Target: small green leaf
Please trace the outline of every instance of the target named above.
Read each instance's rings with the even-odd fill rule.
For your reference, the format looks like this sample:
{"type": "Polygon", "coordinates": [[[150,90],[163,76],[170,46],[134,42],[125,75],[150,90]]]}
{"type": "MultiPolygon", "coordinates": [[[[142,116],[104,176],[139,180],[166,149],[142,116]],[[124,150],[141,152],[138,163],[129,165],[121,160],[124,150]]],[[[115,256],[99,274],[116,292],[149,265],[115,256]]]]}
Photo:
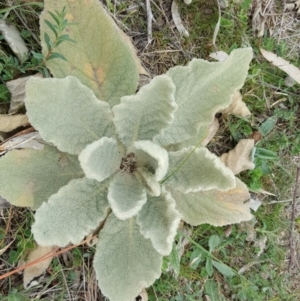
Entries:
{"type": "Polygon", "coordinates": [[[7,300],[10,301],[30,301],[30,299],[22,294],[21,293],[17,293],[18,292],[14,293],[9,293],[8,298],[7,300]]]}
{"type": "Polygon", "coordinates": [[[225,264],[221,262],[219,262],[212,260],[212,264],[223,276],[227,277],[231,277],[235,276],[234,270],[230,268],[230,267],[225,264]]]}
{"type": "Polygon", "coordinates": [[[173,247],[171,252],[168,258],[169,260],[170,267],[172,268],[174,272],[176,277],[178,277],[180,272],[180,257],[179,252],[175,243],[173,243],[173,247]]]}
{"type": "Polygon", "coordinates": [[[222,301],[226,299],[220,294],[218,287],[218,284],[212,279],[208,279],[204,285],[205,295],[206,293],[209,297],[209,300],[212,301],[222,301]]]}
{"type": "Polygon", "coordinates": [[[56,52],[52,52],[50,55],[50,56],[47,57],[47,61],[52,60],[50,59],[55,59],[55,58],[64,60],[65,61],[66,61],[66,57],[65,59],[64,55],[61,54],[56,52]]]}
{"type": "Polygon", "coordinates": [[[45,31],[44,36],[45,42],[47,46],[48,50],[48,52],[50,52],[52,48],[52,46],[53,46],[49,36],[45,31]]]}
{"type": "Polygon", "coordinates": [[[33,57],[39,60],[43,60],[44,59],[44,55],[41,53],[37,53],[33,51],[31,51],[33,55],[33,57]]]}
{"type": "Polygon", "coordinates": [[[273,117],[269,117],[267,120],[263,122],[259,128],[259,130],[263,136],[265,136],[272,131],[272,130],[276,124],[277,120],[277,117],[275,116],[271,116],[273,117]]]}
{"type": "Polygon", "coordinates": [[[58,17],[50,11],[48,11],[48,12],[53,19],[57,24],[58,25],[60,25],[60,21],[58,17]]]}
{"type": "Polygon", "coordinates": [[[255,157],[265,160],[278,160],[278,156],[272,152],[263,148],[257,148],[256,146],[255,151],[255,157]]]}
{"type": "Polygon", "coordinates": [[[215,249],[220,243],[221,242],[219,236],[215,235],[211,235],[213,236],[210,236],[208,244],[209,244],[209,252],[213,252],[215,249]]]}
{"type": "Polygon", "coordinates": [[[210,256],[208,258],[207,256],[205,268],[208,275],[209,276],[211,277],[213,275],[213,271],[212,260],[210,256]]]}
{"type": "Polygon", "coordinates": [[[76,41],[70,38],[69,39],[69,35],[63,35],[61,36],[57,39],[55,46],[56,46],[56,47],[62,43],[62,42],[67,41],[68,41],[75,44],[77,43],[76,41]]]}
{"type": "Polygon", "coordinates": [[[76,41],[70,38],[69,39],[69,35],[63,35],[61,36],[56,40],[55,47],[59,46],[62,42],[68,41],[75,44],[77,43],[76,41]]]}
{"type": "Polygon", "coordinates": [[[58,35],[56,29],[52,24],[52,23],[45,19],[44,20],[44,21],[46,24],[51,30],[54,34],[56,38],[58,35]]]}

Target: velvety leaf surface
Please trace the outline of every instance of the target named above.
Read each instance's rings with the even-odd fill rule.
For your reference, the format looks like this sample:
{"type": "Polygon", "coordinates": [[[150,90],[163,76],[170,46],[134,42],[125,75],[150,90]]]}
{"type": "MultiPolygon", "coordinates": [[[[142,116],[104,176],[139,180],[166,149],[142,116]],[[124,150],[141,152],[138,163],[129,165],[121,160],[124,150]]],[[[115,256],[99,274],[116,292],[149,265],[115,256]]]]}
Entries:
{"type": "Polygon", "coordinates": [[[200,126],[209,125],[213,120],[215,114],[219,111],[228,107],[231,102],[233,93],[242,87],[244,83],[252,56],[252,49],[247,48],[234,50],[224,62],[210,62],[199,59],[193,59],[187,67],[178,66],[170,69],[167,74],[172,80],[176,86],[175,99],[178,106],[173,122],[165,128],[161,134],[155,137],[155,140],[165,146],[179,143],[196,135],[200,126]]]}
{"type": "Polygon", "coordinates": [[[118,145],[116,139],[104,137],[90,144],[80,153],[79,158],[80,163],[85,173],[86,177],[91,179],[95,179],[100,182],[107,178],[119,169],[122,160],[122,156],[118,148],[118,145]]]}
{"type": "Polygon", "coordinates": [[[243,182],[236,178],[236,187],[227,191],[222,191],[215,189],[206,191],[187,193],[189,194],[184,194],[177,190],[172,190],[171,193],[176,202],[176,208],[183,217],[183,220],[194,226],[206,223],[215,226],[222,226],[249,220],[253,217],[251,216],[249,203],[243,203],[250,198],[250,196],[247,187],[243,182]]]}
{"type": "Polygon", "coordinates": [[[154,136],[160,133],[168,124],[172,122],[174,116],[174,112],[177,108],[174,98],[175,87],[170,78],[165,75],[155,77],[148,85],[142,87],[140,91],[135,95],[122,97],[121,103],[113,108],[114,116],[114,122],[118,136],[125,146],[130,146],[134,141],[141,140],[152,140],[154,136]]]}
{"type": "Polygon", "coordinates": [[[179,190],[184,193],[193,192],[201,190],[207,190],[217,188],[215,189],[226,190],[235,187],[235,177],[229,168],[227,168],[223,162],[221,162],[220,158],[210,152],[205,148],[196,148],[192,146],[176,152],[169,152],[169,170],[165,184],[173,189],[179,190]]]}
{"type": "Polygon", "coordinates": [[[45,0],[45,9],[41,17],[41,35],[43,54],[47,55],[47,47],[43,38],[45,31],[50,36],[50,40],[54,41],[55,37],[50,28],[45,24],[44,20],[53,21],[47,11],[53,12],[56,10],[61,11],[65,6],[67,13],[66,18],[74,24],[67,27],[66,32],[70,38],[76,41],[76,44],[67,42],[62,43],[54,50],[66,57],[66,61],[59,59],[48,60],[46,64],[55,78],[63,78],[68,75],[72,75],[78,78],[82,83],[91,88],[99,99],[109,102],[112,106],[120,102],[120,98],[125,95],[129,95],[135,93],[138,83],[138,73],[139,63],[137,59],[135,51],[130,41],[106,12],[99,1],[95,0],[78,1],[70,0],[45,0]]]}
{"type": "Polygon", "coordinates": [[[166,175],[169,165],[168,154],[166,150],[160,146],[150,141],[136,141],[133,146],[133,151],[136,155],[137,159],[137,167],[143,166],[150,172],[154,175],[156,180],[159,181],[166,175]]]}
{"type": "Polygon", "coordinates": [[[44,79],[34,77],[29,80],[26,87],[26,107],[30,122],[34,127],[38,129],[43,139],[53,143],[62,151],[74,154],[79,154],[85,146],[103,137],[112,135],[112,115],[109,105],[103,101],[99,101],[91,90],[87,87],[81,84],[77,78],[69,76],[63,79],[50,78],[44,79]]]}
{"type": "Polygon", "coordinates": [[[199,130],[197,135],[182,142],[181,143],[168,146],[167,149],[170,151],[177,151],[190,146],[203,147],[205,147],[212,139],[215,135],[217,131],[219,128],[219,123],[217,118],[214,118],[214,120],[211,124],[203,126],[200,126],[199,130]]]}
{"type": "Polygon", "coordinates": [[[0,195],[6,199],[15,206],[30,207],[35,210],[53,194],[57,192],[61,187],[67,184],[70,180],[81,177],[84,175],[78,161],[77,157],[59,152],[56,148],[45,145],[43,150],[24,149],[20,150],[14,150],[1,157],[0,164],[0,170],[5,171],[0,173],[0,195]]]}
{"type": "Polygon", "coordinates": [[[138,182],[134,174],[130,174],[125,172],[118,172],[113,178],[110,184],[109,189],[108,196],[108,200],[114,213],[118,218],[122,220],[127,219],[137,214],[146,202],[147,198],[146,192],[142,184],[138,182]]]}
{"type": "Polygon", "coordinates": [[[181,216],[175,208],[175,202],[169,192],[165,191],[158,197],[153,197],[149,198],[147,202],[140,211],[137,216],[137,224],[140,225],[140,231],[144,236],[146,238],[150,238],[152,242],[155,249],[161,254],[165,256],[169,255],[172,249],[172,246],[175,235],[176,235],[178,226],[181,219],[181,216]]]}
{"type": "Polygon", "coordinates": [[[162,256],[154,249],[150,240],[145,238],[139,231],[139,227],[133,218],[123,221],[117,219],[114,215],[110,215],[106,222],[104,227],[99,236],[99,240],[94,259],[94,266],[101,291],[111,301],[133,301],[144,287],[148,287],[161,275],[162,256]]]}
{"type": "Polygon", "coordinates": [[[100,183],[95,180],[85,178],[73,180],[62,188],[55,194],[50,197],[48,202],[43,204],[36,212],[35,217],[35,222],[32,227],[32,231],[35,239],[40,245],[48,246],[52,245],[65,246],[69,243],[77,244],[92,230],[98,227],[99,223],[105,219],[108,213],[109,207],[107,199],[107,193],[108,181],[100,183]]]}
{"type": "Polygon", "coordinates": [[[160,183],[156,180],[155,175],[147,170],[146,168],[142,167],[138,167],[136,172],[135,175],[138,181],[143,185],[147,192],[149,194],[152,196],[159,196],[161,192],[161,190],[160,183]]]}

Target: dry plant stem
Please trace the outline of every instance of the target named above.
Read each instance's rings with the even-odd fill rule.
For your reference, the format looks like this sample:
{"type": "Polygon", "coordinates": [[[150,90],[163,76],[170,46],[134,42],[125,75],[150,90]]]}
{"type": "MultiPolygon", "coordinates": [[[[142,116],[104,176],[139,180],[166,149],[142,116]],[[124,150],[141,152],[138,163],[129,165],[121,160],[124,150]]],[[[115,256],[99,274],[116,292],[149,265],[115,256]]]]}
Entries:
{"type": "Polygon", "coordinates": [[[216,39],[219,31],[221,19],[221,11],[220,4],[219,0],[216,0],[218,7],[218,21],[215,28],[213,36],[213,40],[212,42],[214,47],[214,51],[217,52],[218,50],[218,49],[216,45],[216,39]]]}
{"type": "MultiPolygon", "coordinates": [[[[61,272],[63,280],[63,282],[65,286],[69,299],[69,300],[73,300],[72,299],[69,288],[68,287],[67,281],[63,270],[62,268],[61,272]]],[[[58,261],[60,264],[61,266],[61,263],[58,257],[58,261]]]]}
{"type": "Polygon", "coordinates": [[[12,216],[12,206],[10,205],[9,215],[5,230],[4,237],[0,242],[0,244],[1,246],[5,238],[7,233],[10,226],[10,224],[12,216]]]}
{"type": "Polygon", "coordinates": [[[152,15],[150,0],[146,0],[146,4],[147,18],[147,30],[148,44],[150,44],[152,40],[152,27],[153,13],[152,15]]]}
{"type": "MultiPolygon", "coordinates": [[[[4,279],[27,268],[36,264],[43,260],[47,259],[51,257],[57,256],[63,253],[75,248],[88,242],[91,239],[86,239],[78,244],[67,247],[58,251],[59,248],[54,249],[53,251],[49,252],[43,256],[27,264],[12,271],[0,276],[0,280],[4,279]]],[[[92,239],[96,237],[95,235],[92,239]]]]}
{"type": "Polygon", "coordinates": [[[295,222],[296,198],[297,194],[298,186],[300,171],[300,167],[297,167],[297,171],[295,185],[294,193],[293,197],[292,210],[291,214],[290,233],[289,239],[290,249],[290,257],[289,262],[288,271],[290,271],[290,269],[295,262],[296,261],[295,254],[295,243],[293,238],[294,226],[295,222]]]}

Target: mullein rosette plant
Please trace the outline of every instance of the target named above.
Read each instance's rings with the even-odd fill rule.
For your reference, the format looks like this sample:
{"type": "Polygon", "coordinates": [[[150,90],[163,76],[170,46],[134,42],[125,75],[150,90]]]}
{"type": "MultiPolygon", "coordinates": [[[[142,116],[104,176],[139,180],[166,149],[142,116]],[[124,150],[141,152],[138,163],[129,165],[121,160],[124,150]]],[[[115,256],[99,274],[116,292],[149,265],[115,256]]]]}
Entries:
{"type": "MultiPolygon", "coordinates": [[[[38,244],[46,246],[57,245],[63,247],[71,243],[76,244],[95,229],[100,229],[94,260],[94,266],[101,291],[112,301],[132,301],[144,287],[148,287],[160,276],[163,256],[170,254],[178,226],[181,219],[192,225],[207,223],[220,226],[251,219],[249,204],[244,202],[249,196],[247,188],[220,159],[200,144],[205,138],[216,113],[229,107],[233,94],[243,86],[253,52],[249,48],[234,50],[224,62],[209,62],[195,58],[185,67],[178,66],[170,69],[165,75],[156,76],[136,93],[141,66],[130,41],[111,19],[98,1],[45,0],[45,12],[41,16],[41,34],[55,40],[55,24],[47,12],[59,12],[66,8],[66,19],[73,24],[65,30],[74,43],[63,42],[55,49],[65,61],[57,57],[45,62],[54,78],[31,78],[27,84],[25,103],[30,122],[39,132],[45,143],[44,150],[25,149],[11,151],[0,159],[0,194],[16,206],[29,206],[36,210],[32,231],[38,244]]],[[[44,40],[42,44],[44,53],[49,51],[44,40]]]]}

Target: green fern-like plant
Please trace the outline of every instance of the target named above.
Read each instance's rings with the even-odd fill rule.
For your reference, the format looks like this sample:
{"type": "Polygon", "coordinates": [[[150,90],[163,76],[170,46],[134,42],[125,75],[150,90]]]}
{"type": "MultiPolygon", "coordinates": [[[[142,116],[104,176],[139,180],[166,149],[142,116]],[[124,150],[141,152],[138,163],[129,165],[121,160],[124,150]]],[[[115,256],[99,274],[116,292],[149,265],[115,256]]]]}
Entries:
{"type": "Polygon", "coordinates": [[[49,52],[50,39],[55,40],[54,32],[47,24],[48,12],[61,11],[65,6],[65,18],[73,24],[68,30],[68,37],[77,44],[59,43],[54,50],[60,55],[45,62],[54,78],[31,78],[26,87],[26,107],[30,122],[40,133],[46,144],[43,150],[25,150],[11,151],[0,159],[0,194],[13,204],[37,209],[32,231],[37,242],[41,245],[58,245],[63,247],[70,243],[78,243],[101,224],[94,262],[94,266],[101,291],[112,301],[132,301],[144,287],[148,287],[160,276],[163,256],[170,254],[177,228],[181,219],[193,225],[208,223],[219,226],[249,220],[251,216],[249,206],[243,202],[249,197],[247,188],[220,159],[198,143],[207,133],[216,113],[230,106],[233,93],[243,85],[252,56],[252,50],[248,48],[233,51],[225,61],[213,63],[194,58],[187,67],[180,66],[172,68],[164,75],[157,76],[136,94],[140,65],[132,45],[111,19],[97,0],[45,0],[45,11],[41,17],[41,34],[48,39],[42,43],[44,55],[49,52]]]}

